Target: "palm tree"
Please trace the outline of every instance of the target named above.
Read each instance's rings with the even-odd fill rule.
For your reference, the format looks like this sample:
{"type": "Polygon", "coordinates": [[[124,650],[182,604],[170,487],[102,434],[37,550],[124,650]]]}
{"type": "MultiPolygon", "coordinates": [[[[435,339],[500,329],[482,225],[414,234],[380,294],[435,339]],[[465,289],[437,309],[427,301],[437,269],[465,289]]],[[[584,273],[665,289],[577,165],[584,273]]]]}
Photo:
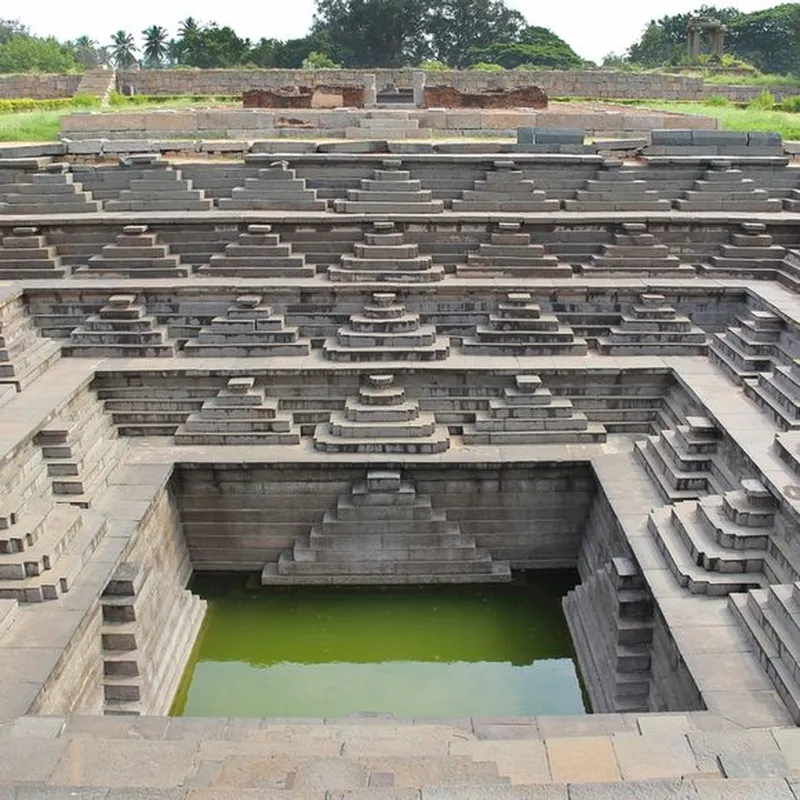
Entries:
{"type": "Polygon", "coordinates": [[[179,39],[184,39],[196,33],[200,30],[200,23],[193,17],[190,16],[180,22],[178,31],[179,39]]]}
{"type": "Polygon", "coordinates": [[[158,68],[162,66],[168,51],[168,33],[166,29],[161,26],[153,25],[141,32],[144,38],[143,59],[144,65],[153,68],[158,68]]]}
{"type": "Polygon", "coordinates": [[[117,69],[124,69],[133,66],[136,62],[136,58],[135,53],[137,49],[132,35],[123,30],[120,30],[113,34],[111,42],[111,58],[114,64],[117,69]]]}
{"type": "Polygon", "coordinates": [[[91,69],[97,67],[102,63],[97,41],[90,38],[89,36],[83,35],[74,40],[73,45],[75,52],[75,56],[79,64],[86,69],[91,69]]]}

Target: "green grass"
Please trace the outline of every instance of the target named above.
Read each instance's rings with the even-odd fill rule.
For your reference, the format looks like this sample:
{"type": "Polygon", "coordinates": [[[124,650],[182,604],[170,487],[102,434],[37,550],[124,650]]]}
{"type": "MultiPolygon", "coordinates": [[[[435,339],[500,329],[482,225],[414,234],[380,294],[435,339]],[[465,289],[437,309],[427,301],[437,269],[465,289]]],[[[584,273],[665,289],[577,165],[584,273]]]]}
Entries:
{"type": "Polygon", "coordinates": [[[66,112],[60,111],[35,111],[31,112],[13,112],[0,114],[0,142],[53,141],[58,141],[60,130],[60,117],[66,112]]]}

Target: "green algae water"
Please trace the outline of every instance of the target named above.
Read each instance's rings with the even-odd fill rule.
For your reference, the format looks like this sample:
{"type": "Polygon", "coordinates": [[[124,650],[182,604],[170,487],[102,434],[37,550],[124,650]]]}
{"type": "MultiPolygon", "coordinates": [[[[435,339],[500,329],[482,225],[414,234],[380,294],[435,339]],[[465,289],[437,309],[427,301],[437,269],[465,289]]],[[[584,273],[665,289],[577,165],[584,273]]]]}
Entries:
{"type": "Polygon", "coordinates": [[[574,572],[529,573],[508,585],[368,588],[249,588],[244,577],[196,576],[191,590],[208,600],[207,617],[173,706],[173,715],[261,717],[339,717],[358,712],[389,712],[400,718],[569,714],[585,714],[585,704],[559,599],[578,581],[574,572]]]}

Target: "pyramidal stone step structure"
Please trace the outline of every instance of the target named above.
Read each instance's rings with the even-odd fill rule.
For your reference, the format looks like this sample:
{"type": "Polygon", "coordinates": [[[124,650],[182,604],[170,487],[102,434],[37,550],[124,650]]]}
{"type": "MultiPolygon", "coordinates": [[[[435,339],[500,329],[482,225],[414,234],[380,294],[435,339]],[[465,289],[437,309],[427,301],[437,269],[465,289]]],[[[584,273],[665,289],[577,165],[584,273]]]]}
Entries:
{"type": "Polygon", "coordinates": [[[394,293],[375,293],[360,313],[351,315],[349,321],[338,330],[336,336],[327,340],[323,346],[323,355],[327,360],[347,362],[382,361],[440,361],[446,359],[450,353],[449,338],[437,335],[435,325],[420,324],[420,314],[407,311],[405,305],[398,303],[394,293]]]}
{"type": "Polygon", "coordinates": [[[461,347],[463,351],[470,354],[519,356],[524,355],[586,355],[588,348],[585,338],[576,337],[572,328],[559,322],[555,315],[543,313],[540,306],[533,302],[532,296],[526,292],[510,292],[498,305],[497,311],[489,316],[488,324],[477,324],[475,336],[463,339],[461,347]]]}
{"type": "Polygon", "coordinates": [[[11,233],[2,237],[0,248],[0,280],[32,279],[41,278],[45,279],[62,278],[67,274],[67,269],[62,265],[55,246],[47,244],[46,237],[42,235],[37,227],[13,227],[11,233]]]}
{"type": "Polygon", "coordinates": [[[693,277],[697,272],[693,266],[681,263],[678,257],[670,254],[667,245],[657,244],[655,236],[649,232],[646,223],[622,223],[620,231],[613,232],[613,244],[603,244],[599,254],[590,254],[588,264],[581,265],[581,273],[588,275],[614,275],[627,274],[653,276],[693,277]]]}
{"type": "Polygon", "coordinates": [[[583,188],[576,191],[574,198],[564,200],[565,211],[578,212],[643,211],[668,211],[672,208],[669,200],[661,198],[657,190],[649,189],[646,181],[641,179],[639,170],[626,168],[622,161],[606,161],[594,178],[586,181],[583,188]]]}
{"type": "MultiPolygon", "coordinates": [[[[318,198],[316,189],[308,188],[306,179],[297,177],[295,169],[290,169],[287,160],[269,161],[267,166],[258,170],[256,177],[246,178],[243,186],[233,188],[230,197],[222,197],[216,202],[221,210],[278,210],[323,211],[327,209],[327,201],[318,198]]],[[[262,164],[265,156],[258,154],[245,157],[246,165],[262,164]]]]}
{"type": "Polygon", "coordinates": [[[310,278],[315,276],[315,266],[306,263],[305,254],[294,254],[291,243],[282,243],[278,234],[272,232],[272,226],[267,224],[252,224],[247,226],[246,232],[240,234],[237,242],[226,244],[224,253],[212,254],[208,264],[200,267],[196,270],[197,274],[206,277],[267,278],[273,277],[286,278],[310,278]]]}
{"type": "Polygon", "coordinates": [[[261,295],[240,295],[224,316],[215,317],[210,324],[202,328],[197,338],[186,343],[182,352],[187,357],[308,356],[311,350],[310,341],[300,336],[298,327],[286,327],[284,316],[274,313],[271,306],[263,304],[261,295]]]}
{"type": "Polygon", "coordinates": [[[610,328],[607,336],[598,337],[597,346],[599,352],[606,355],[705,355],[709,346],[706,332],[694,325],[689,317],[678,314],[672,306],[668,305],[664,296],[656,293],[647,293],[640,296],[640,303],[632,308],[630,312],[622,314],[620,324],[610,328]]]}
{"type": "Polygon", "coordinates": [[[452,200],[452,211],[457,212],[483,212],[487,211],[506,212],[557,212],[560,208],[560,201],[556,199],[549,200],[543,190],[536,190],[534,180],[525,179],[522,170],[518,169],[514,160],[494,160],[492,171],[487,172],[483,180],[474,180],[474,189],[462,191],[462,198],[452,200]]]}
{"type": "Polygon", "coordinates": [[[648,529],[678,584],[693,594],[720,596],[763,587],[771,583],[783,583],[792,578],[791,573],[787,575],[785,555],[781,553],[780,537],[774,527],[776,504],[768,490],[758,480],[743,480],[740,488],[725,493],[721,496],[708,496],[652,510],[648,519],[648,529]]]}
{"type": "Polygon", "coordinates": [[[712,336],[709,346],[709,357],[716,364],[735,382],[740,385],[747,379],[757,379],[760,373],[772,371],[776,353],[786,326],[781,318],[769,311],[759,310],[748,310],[737,318],[737,325],[729,327],[722,333],[717,333],[712,336]]]}
{"type": "Polygon", "coordinates": [[[382,168],[374,170],[372,179],[361,179],[361,188],[347,190],[347,198],[334,200],[334,211],[344,213],[385,213],[390,214],[413,213],[441,213],[444,209],[443,201],[433,199],[431,190],[422,190],[420,180],[411,179],[410,171],[401,169],[402,159],[385,159],[382,164],[382,168]]]}
{"type": "Polygon", "coordinates": [[[763,212],[776,213],[782,211],[782,201],[778,199],[770,199],[768,191],[764,189],[756,189],[754,180],[744,177],[743,171],[733,168],[730,161],[720,159],[711,161],[710,168],[704,173],[703,178],[695,181],[693,189],[686,191],[683,198],[675,201],[675,206],[678,210],[687,212],[724,211],[763,212]]]}
{"type": "Polygon", "coordinates": [[[92,199],[90,194],[75,183],[68,164],[60,163],[52,163],[33,173],[25,172],[17,176],[13,183],[0,183],[0,214],[29,215],[92,213],[100,211],[100,203],[92,199]]]}
{"type": "Polygon", "coordinates": [[[397,109],[377,109],[366,112],[360,116],[358,126],[350,126],[345,129],[345,139],[384,139],[388,140],[409,139],[430,139],[432,135],[432,128],[421,128],[419,119],[412,117],[409,111],[397,109]]]}
{"type": "Polygon", "coordinates": [[[326,511],[321,522],[311,527],[308,536],[297,540],[292,549],[281,554],[277,563],[267,564],[262,573],[262,585],[339,583],[355,585],[362,584],[469,583],[506,582],[512,578],[508,562],[494,562],[489,553],[476,547],[474,539],[462,532],[458,524],[448,520],[446,513],[433,510],[431,496],[417,494],[414,483],[395,470],[369,470],[364,481],[355,482],[349,493],[339,496],[335,509],[326,511]]]}
{"type": "Polygon", "coordinates": [[[530,233],[522,233],[520,222],[498,222],[496,231],[491,233],[489,243],[481,243],[477,253],[471,252],[467,254],[467,264],[456,266],[457,277],[498,277],[505,276],[543,278],[572,277],[572,268],[567,264],[560,263],[556,256],[546,255],[544,245],[532,244],[530,233]]]}
{"type": "Polygon", "coordinates": [[[440,265],[434,265],[431,256],[423,256],[419,254],[419,245],[414,243],[406,243],[404,234],[395,230],[394,222],[387,221],[377,221],[372,224],[372,231],[364,233],[364,242],[354,244],[354,251],[352,255],[347,254],[340,257],[340,264],[330,266],[327,273],[329,280],[337,282],[375,282],[428,283],[444,280],[444,268],[440,265]]]}
{"type": "Polygon", "coordinates": [[[688,416],[684,425],[678,425],[676,429],[663,430],[657,435],[635,443],[634,454],[665,501],[672,503],[684,500],[693,500],[708,494],[721,494],[736,485],[736,481],[716,454],[719,446],[720,432],[710,419],[703,417],[688,416]]]}
{"type": "Polygon", "coordinates": [[[11,383],[19,392],[46,372],[62,355],[61,342],[41,336],[21,297],[11,302],[5,303],[0,308],[0,387],[11,383]]]}
{"type": "Polygon", "coordinates": [[[739,232],[732,233],[730,243],[720,245],[719,254],[711,256],[710,267],[704,267],[704,271],[713,275],[721,273],[729,273],[735,276],[780,269],[787,254],[786,248],[774,244],[772,235],[768,232],[766,224],[754,222],[741,223],[739,232]]]}
{"type": "Polygon", "coordinates": [[[295,445],[300,443],[300,434],[294,425],[291,413],[280,413],[278,400],[266,398],[266,388],[255,386],[255,377],[232,377],[218,395],[205,401],[200,410],[191,414],[175,433],[174,437],[176,445],[295,445]]]}
{"type": "Polygon", "coordinates": [[[149,232],[146,225],[125,225],[113,243],[103,246],[101,253],[90,257],[86,265],[75,269],[75,275],[83,277],[95,276],[104,277],[147,278],[167,278],[188,277],[189,269],[181,265],[180,258],[171,253],[168,246],[159,243],[157,235],[149,232]]]}
{"type": "Polygon", "coordinates": [[[775,365],[772,371],[759,373],[756,379],[745,379],[743,387],[746,394],[775,420],[782,430],[793,430],[800,429],[800,359],[795,359],[788,365],[775,365]]]}
{"type": "Polygon", "coordinates": [[[111,296],[97,314],[90,315],[83,324],[71,332],[69,344],[64,344],[64,354],[76,357],[99,357],[148,358],[161,357],[170,358],[175,356],[175,345],[169,339],[167,327],[158,325],[155,316],[147,314],[145,306],[137,301],[137,296],[132,294],[120,294],[111,296]]]}
{"type": "Polygon", "coordinates": [[[570,399],[563,397],[553,397],[550,391],[542,386],[542,379],[537,375],[516,375],[513,386],[504,388],[501,398],[490,398],[487,411],[481,410],[476,411],[474,423],[463,425],[463,443],[472,445],[600,443],[606,441],[606,431],[603,425],[589,422],[584,413],[575,410],[570,399]]]}
{"type": "Polygon", "coordinates": [[[437,424],[433,413],[420,411],[419,401],[407,399],[404,388],[396,385],[392,374],[372,374],[367,376],[356,397],[347,398],[343,411],[332,411],[329,422],[318,424],[313,435],[316,450],[332,453],[399,453],[432,454],[444,452],[451,446],[447,426],[437,424]]]}
{"type": "Polygon", "coordinates": [[[193,188],[191,180],[183,178],[181,171],[175,168],[157,154],[133,154],[122,161],[123,168],[136,170],[126,189],[121,190],[117,198],[105,200],[104,210],[108,212],[146,212],[209,211],[213,206],[212,199],[205,197],[205,191],[193,188]]]}

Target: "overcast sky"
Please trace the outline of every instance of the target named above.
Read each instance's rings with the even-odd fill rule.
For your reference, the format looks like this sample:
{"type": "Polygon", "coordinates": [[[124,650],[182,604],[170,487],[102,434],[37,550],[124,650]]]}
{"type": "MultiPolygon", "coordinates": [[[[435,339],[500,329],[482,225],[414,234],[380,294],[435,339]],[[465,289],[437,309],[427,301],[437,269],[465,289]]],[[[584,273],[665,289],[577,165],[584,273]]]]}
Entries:
{"type": "MultiPolygon", "coordinates": [[[[39,35],[53,35],[61,39],[73,39],[85,34],[106,45],[114,31],[122,28],[138,36],[141,30],[153,24],[164,25],[174,36],[179,20],[191,15],[202,22],[212,21],[233,27],[239,35],[255,40],[262,37],[284,39],[304,36],[311,22],[315,0],[264,0],[253,2],[220,3],[216,0],[171,0],[165,3],[154,0],[115,3],[98,0],[27,0],[21,3],[5,4],[0,10],[0,18],[18,18],[39,35]]],[[[622,53],[639,35],[651,18],[691,11],[702,5],[703,1],[663,0],[651,3],[644,0],[553,0],[547,3],[534,0],[505,0],[508,6],[518,9],[531,24],[550,28],[565,40],[584,58],[599,61],[608,53],[622,53]]],[[[723,1],[717,4],[724,7],[733,6],[746,12],[776,6],[780,1],[743,0],[728,2],[723,1]]]]}

